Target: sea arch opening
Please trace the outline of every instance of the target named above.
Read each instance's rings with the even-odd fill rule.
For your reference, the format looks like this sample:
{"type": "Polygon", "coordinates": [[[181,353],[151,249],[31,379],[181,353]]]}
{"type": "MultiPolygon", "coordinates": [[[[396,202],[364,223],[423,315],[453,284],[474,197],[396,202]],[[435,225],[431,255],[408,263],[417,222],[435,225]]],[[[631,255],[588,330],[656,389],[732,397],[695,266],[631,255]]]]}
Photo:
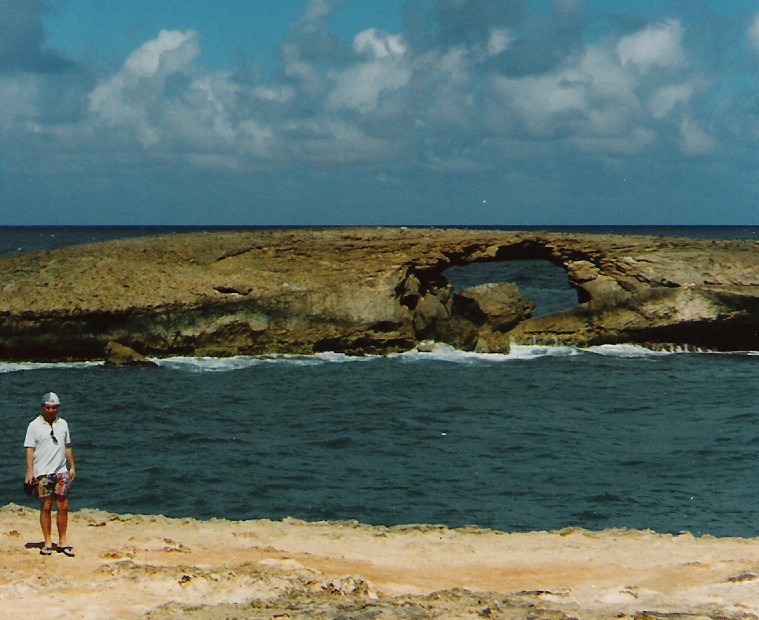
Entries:
{"type": "Polygon", "coordinates": [[[442,274],[456,293],[483,284],[508,282],[516,285],[525,297],[536,305],[533,317],[545,316],[577,307],[580,301],[577,289],[571,285],[565,270],[547,259],[537,258],[502,258],[489,261],[480,261],[462,265],[455,265],[446,269],[442,274]]]}

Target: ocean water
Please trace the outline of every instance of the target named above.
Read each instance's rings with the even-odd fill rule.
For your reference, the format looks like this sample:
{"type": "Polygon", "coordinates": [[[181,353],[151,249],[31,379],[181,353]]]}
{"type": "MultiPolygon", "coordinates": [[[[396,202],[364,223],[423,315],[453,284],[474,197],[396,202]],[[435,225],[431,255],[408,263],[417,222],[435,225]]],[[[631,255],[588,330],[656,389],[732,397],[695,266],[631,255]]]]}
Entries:
{"type": "MultiPolygon", "coordinates": [[[[62,396],[61,415],[70,422],[79,473],[72,496],[73,508],[96,508],[116,512],[233,519],[296,517],[309,520],[356,520],[371,524],[438,523],[454,527],[470,524],[507,531],[550,530],[573,526],[597,530],[621,527],[724,536],[756,536],[759,522],[759,355],[754,352],[723,354],[654,351],[626,345],[581,350],[569,347],[517,347],[508,355],[477,355],[439,346],[433,352],[356,358],[333,354],[220,359],[165,359],[158,368],[108,368],[98,364],[0,364],[0,447],[6,456],[0,465],[0,506],[12,502],[35,506],[37,501],[23,496],[23,438],[27,422],[38,413],[38,396],[51,389],[62,396]]],[[[493,264],[497,271],[481,273],[469,268],[448,274],[457,289],[486,281],[516,281],[544,314],[577,302],[562,271],[544,263],[493,264]]],[[[124,229],[0,229],[0,255],[134,234],[124,229]]],[[[755,228],[717,230],[720,237],[752,238],[755,228]]],[[[688,236],[707,236],[708,231],[687,229],[688,236]]]]}

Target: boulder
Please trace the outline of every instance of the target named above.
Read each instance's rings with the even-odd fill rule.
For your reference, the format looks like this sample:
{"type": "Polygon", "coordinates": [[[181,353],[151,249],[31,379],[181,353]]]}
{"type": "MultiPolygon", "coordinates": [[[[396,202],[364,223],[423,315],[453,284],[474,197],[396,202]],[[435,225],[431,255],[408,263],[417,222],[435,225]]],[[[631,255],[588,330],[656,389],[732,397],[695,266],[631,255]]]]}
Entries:
{"type": "Polygon", "coordinates": [[[156,364],[131,348],[115,341],[111,341],[106,345],[105,352],[105,364],[111,366],[158,366],[156,364]]]}
{"type": "Polygon", "coordinates": [[[419,339],[430,338],[440,331],[442,325],[450,320],[450,311],[439,297],[432,293],[428,293],[419,299],[415,306],[415,310],[413,320],[413,326],[416,334],[419,339]]]}
{"type": "Polygon", "coordinates": [[[504,332],[508,331],[531,316],[535,308],[535,304],[524,297],[517,286],[511,283],[489,283],[467,289],[455,296],[453,306],[453,314],[464,317],[477,325],[487,325],[494,330],[504,332]]]}

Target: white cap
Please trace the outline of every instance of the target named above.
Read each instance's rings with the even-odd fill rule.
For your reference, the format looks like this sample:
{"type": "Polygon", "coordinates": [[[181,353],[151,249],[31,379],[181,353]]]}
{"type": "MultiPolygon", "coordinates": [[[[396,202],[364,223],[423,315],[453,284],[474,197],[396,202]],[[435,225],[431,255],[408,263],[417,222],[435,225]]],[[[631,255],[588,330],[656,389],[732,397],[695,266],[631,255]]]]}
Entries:
{"type": "Polygon", "coordinates": [[[53,405],[57,406],[60,405],[60,400],[57,394],[53,392],[49,392],[45,394],[41,398],[42,405],[53,405]]]}

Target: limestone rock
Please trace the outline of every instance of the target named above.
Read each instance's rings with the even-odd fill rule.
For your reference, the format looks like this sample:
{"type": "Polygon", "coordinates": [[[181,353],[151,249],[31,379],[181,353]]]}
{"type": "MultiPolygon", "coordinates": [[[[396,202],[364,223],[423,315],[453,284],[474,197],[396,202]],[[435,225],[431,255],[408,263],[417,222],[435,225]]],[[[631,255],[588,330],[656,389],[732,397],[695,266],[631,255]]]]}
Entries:
{"type": "Polygon", "coordinates": [[[0,360],[60,361],[102,359],[108,342],[127,343],[147,356],[194,355],[220,356],[339,351],[355,354],[409,351],[422,341],[432,340],[470,349],[506,351],[509,342],[588,345],[621,342],[690,345],[723,350],[759,349],[759,244],[753,240],[739,241],[462,230],[378,228],[371,229],[281,230],[189,234],[124,240],[0,258],[0,360]],[[503,284],[455,296],[443,273],[452,265],[541,258],[564,268],[581,302],[575,309],[546,317],[528,318],[528,306],[503,284]]]}
{"type": "Polygon", "coordinates": [[[113,366],[123,366],[127,365],[142,366],[157,366],[154,361],[149,360],[142,355],[131,348],[115,341],[111,341],[106,345],[105,352],[105,364],[113,366]]]}
{"type": "Polygon", "coordinates": [[[524,297],[516,285],[509,283],[490,283],[466,289],[457,295],[454,302],[453,313],[467,318],[472,322],[479,325],[488,324],[492,329],[505,332],[531,316],[535,308],[535,304],[524,297]]]}
{"type": "Polygon", "coordinates": [[[531,316],[536,305],[524,297],[516,285],[509,283],[490,283],[467,289],[455,296],[452,305],[452,320],[448,328],[448,341],[453,342],[462,348],[491,353],[509,353],[511,337],[508,332],[520,323],[531,316]],[[454,337],[452,333],[457,327],[459,331],[458,337],[454,337]]]}
{"type": "Polygon", "coordinates": [[[450,313],[442,301],[435,294],[429,293],[419,299],[416,305],[413,322],[414,329],[419,336],[423,338],[428,334],[434,334],[439,323],[446,321],[450,318],[450,313]]]}
{"type": "Polygon", "coordinates": [[[374,585],[370,582],[359,576],[347,575],[330,581],[326,586],[325,589],[332,594],[340,596],[350,596],[363,598],[376,601],[379,600],[379,595],[374,585]]]}

